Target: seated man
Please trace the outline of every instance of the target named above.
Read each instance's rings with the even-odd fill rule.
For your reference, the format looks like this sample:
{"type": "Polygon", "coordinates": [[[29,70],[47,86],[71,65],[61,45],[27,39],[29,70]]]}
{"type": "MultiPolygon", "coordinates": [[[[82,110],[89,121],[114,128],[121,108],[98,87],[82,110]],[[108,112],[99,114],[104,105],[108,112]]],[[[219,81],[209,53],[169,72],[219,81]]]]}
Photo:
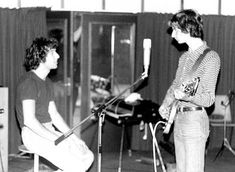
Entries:
{"type": "Polygon", "coordinates": [[[54,39],[36,38],[31,45],[26,51],[26,53],[24,65],[27,71],[20,79],[17,86],[16,106],[17,116],[21,129],[22,140],[27,149],[43,157],[59,168],[59,171],[70,172],[85,172],[91,165],[94,159],[94,156],[83,141],[73,134],[68,137],[56,146],[54,141],[59,138],[64,133],[68,132],[70,129],[57,110],[54,99],[52,82],[47,77],[51,69],[56,69],[59,56],[56,51],[57,43],[54,39]]]}

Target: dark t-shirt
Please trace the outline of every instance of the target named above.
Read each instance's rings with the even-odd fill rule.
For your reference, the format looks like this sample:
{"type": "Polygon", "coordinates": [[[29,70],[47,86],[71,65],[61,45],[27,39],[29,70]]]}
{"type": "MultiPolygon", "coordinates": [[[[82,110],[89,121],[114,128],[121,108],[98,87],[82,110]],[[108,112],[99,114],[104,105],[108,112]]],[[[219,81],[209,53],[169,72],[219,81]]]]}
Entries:
{"type": "Polygon", "coordinates": [[[17,86],[16,101],[16,106],[17,118],[19,122],[21,129],[24,125],[23,120],[23,116],[22,101],[25,100],[30,99],[35,100],[36,104],[36,108],[35,113],[36,118],[42,123],[50,122],[51,120],[48,110],[49,102],[53,100],[54,100],[53,90],[53,86],[51,81],[48,77],[46,80],[43,80],[37,76],[34,72],[27,72],[26,74],[21,77],[19,81],[17,86]]]}

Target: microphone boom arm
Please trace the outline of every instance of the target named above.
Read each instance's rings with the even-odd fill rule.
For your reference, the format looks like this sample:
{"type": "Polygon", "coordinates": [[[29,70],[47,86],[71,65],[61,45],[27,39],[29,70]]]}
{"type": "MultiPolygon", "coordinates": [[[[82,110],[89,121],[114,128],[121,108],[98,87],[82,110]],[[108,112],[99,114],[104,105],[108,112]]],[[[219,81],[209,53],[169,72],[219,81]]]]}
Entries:
{"type": "Polygon", "coordinates": [[[140,77],[131,85],[125,89],[120,93],[116,96],[111,99],[107,102],[100,106],[98,109],[94,110],[94,112],[88,116],[79,123],[73,127],[67,132],[62,135],[57,139],[56,139],[54,143],[56,144],[54,145],[57,145],[72,134],[73,134],[73,131],[84,123],[90,118],[95,115],[99,116],[100,113],[106,108],[110,105],[112,104],[128,90],[134,86],[142,80],[143,80],[147,77],[145,73],[142,73],[140,77]]]}

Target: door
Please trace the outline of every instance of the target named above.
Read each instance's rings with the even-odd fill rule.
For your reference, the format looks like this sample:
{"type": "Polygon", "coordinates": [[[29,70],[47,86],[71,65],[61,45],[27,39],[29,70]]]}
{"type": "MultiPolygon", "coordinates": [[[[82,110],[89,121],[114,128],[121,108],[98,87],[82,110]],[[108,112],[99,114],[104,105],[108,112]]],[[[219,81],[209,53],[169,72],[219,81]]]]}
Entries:
{"type": "Polygon", "coordinates": [[[57,52],[60,56],[57,70],[52,70],[49,74],[50,79],[53,81],[54,87],[54,91],[57,108],[60,113],[69,126],[72,126],[72,119],[74,107],[73,100],[73,78],[73,65],[73,41],[70,36],[74,33],[71,30],[73,22],[72,21],[72,12],[64,12],[48,11],[47,16],[47,23],[48,37],[57,39],[59,44],[58,49],[57,47],[57,52]]]}
{"type": "MultiPolygon", "coordinates": [[[[91,115],[91,109],[99,104],[103,104],[108,97],[117,95],[132,83],[134,76],[135,36],[135,24],[136,16],[129,14],[99,13],[86,13],[81,15],[82,36],[81,43],[81,90],[79,96],[81,104],[81,119],[83,119],[89,115],[91,115]]],[[[90,147],[96,146],[97,145],[93,142],[96,135],[97,129],[95,125],[91,126],[84,125],[81,130],[83,138],[85,139],[90,147]]],[[[117,140],[121,137],[116,137],[112,134],[112,130],[119,130],[114,133],[120,133],[120,130],[114,127],[107,125],[105,126],[109,132],[103,132],[107,135],[110,134],[108,139],[104,143],[104,148],[119,147],[114,143],[119,144],[119,141],[115,142],[114,140],[117,140]],[[108,144],[109,141],[113,143],[108,144]],[[110,146],[105,146],[106,144],[110,146]]]]}

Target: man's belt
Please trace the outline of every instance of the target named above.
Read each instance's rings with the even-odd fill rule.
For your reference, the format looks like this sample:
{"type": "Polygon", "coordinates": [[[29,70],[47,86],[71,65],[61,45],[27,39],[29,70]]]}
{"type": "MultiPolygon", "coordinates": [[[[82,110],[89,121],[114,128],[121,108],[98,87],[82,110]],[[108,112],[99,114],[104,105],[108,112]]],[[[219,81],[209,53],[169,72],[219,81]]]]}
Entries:
{"type": "Polygon", "coordinates": [[[203,110],[203,107],[180,107],[176,110],[179,112],[182,112],[195,111],[203,110]]]}

